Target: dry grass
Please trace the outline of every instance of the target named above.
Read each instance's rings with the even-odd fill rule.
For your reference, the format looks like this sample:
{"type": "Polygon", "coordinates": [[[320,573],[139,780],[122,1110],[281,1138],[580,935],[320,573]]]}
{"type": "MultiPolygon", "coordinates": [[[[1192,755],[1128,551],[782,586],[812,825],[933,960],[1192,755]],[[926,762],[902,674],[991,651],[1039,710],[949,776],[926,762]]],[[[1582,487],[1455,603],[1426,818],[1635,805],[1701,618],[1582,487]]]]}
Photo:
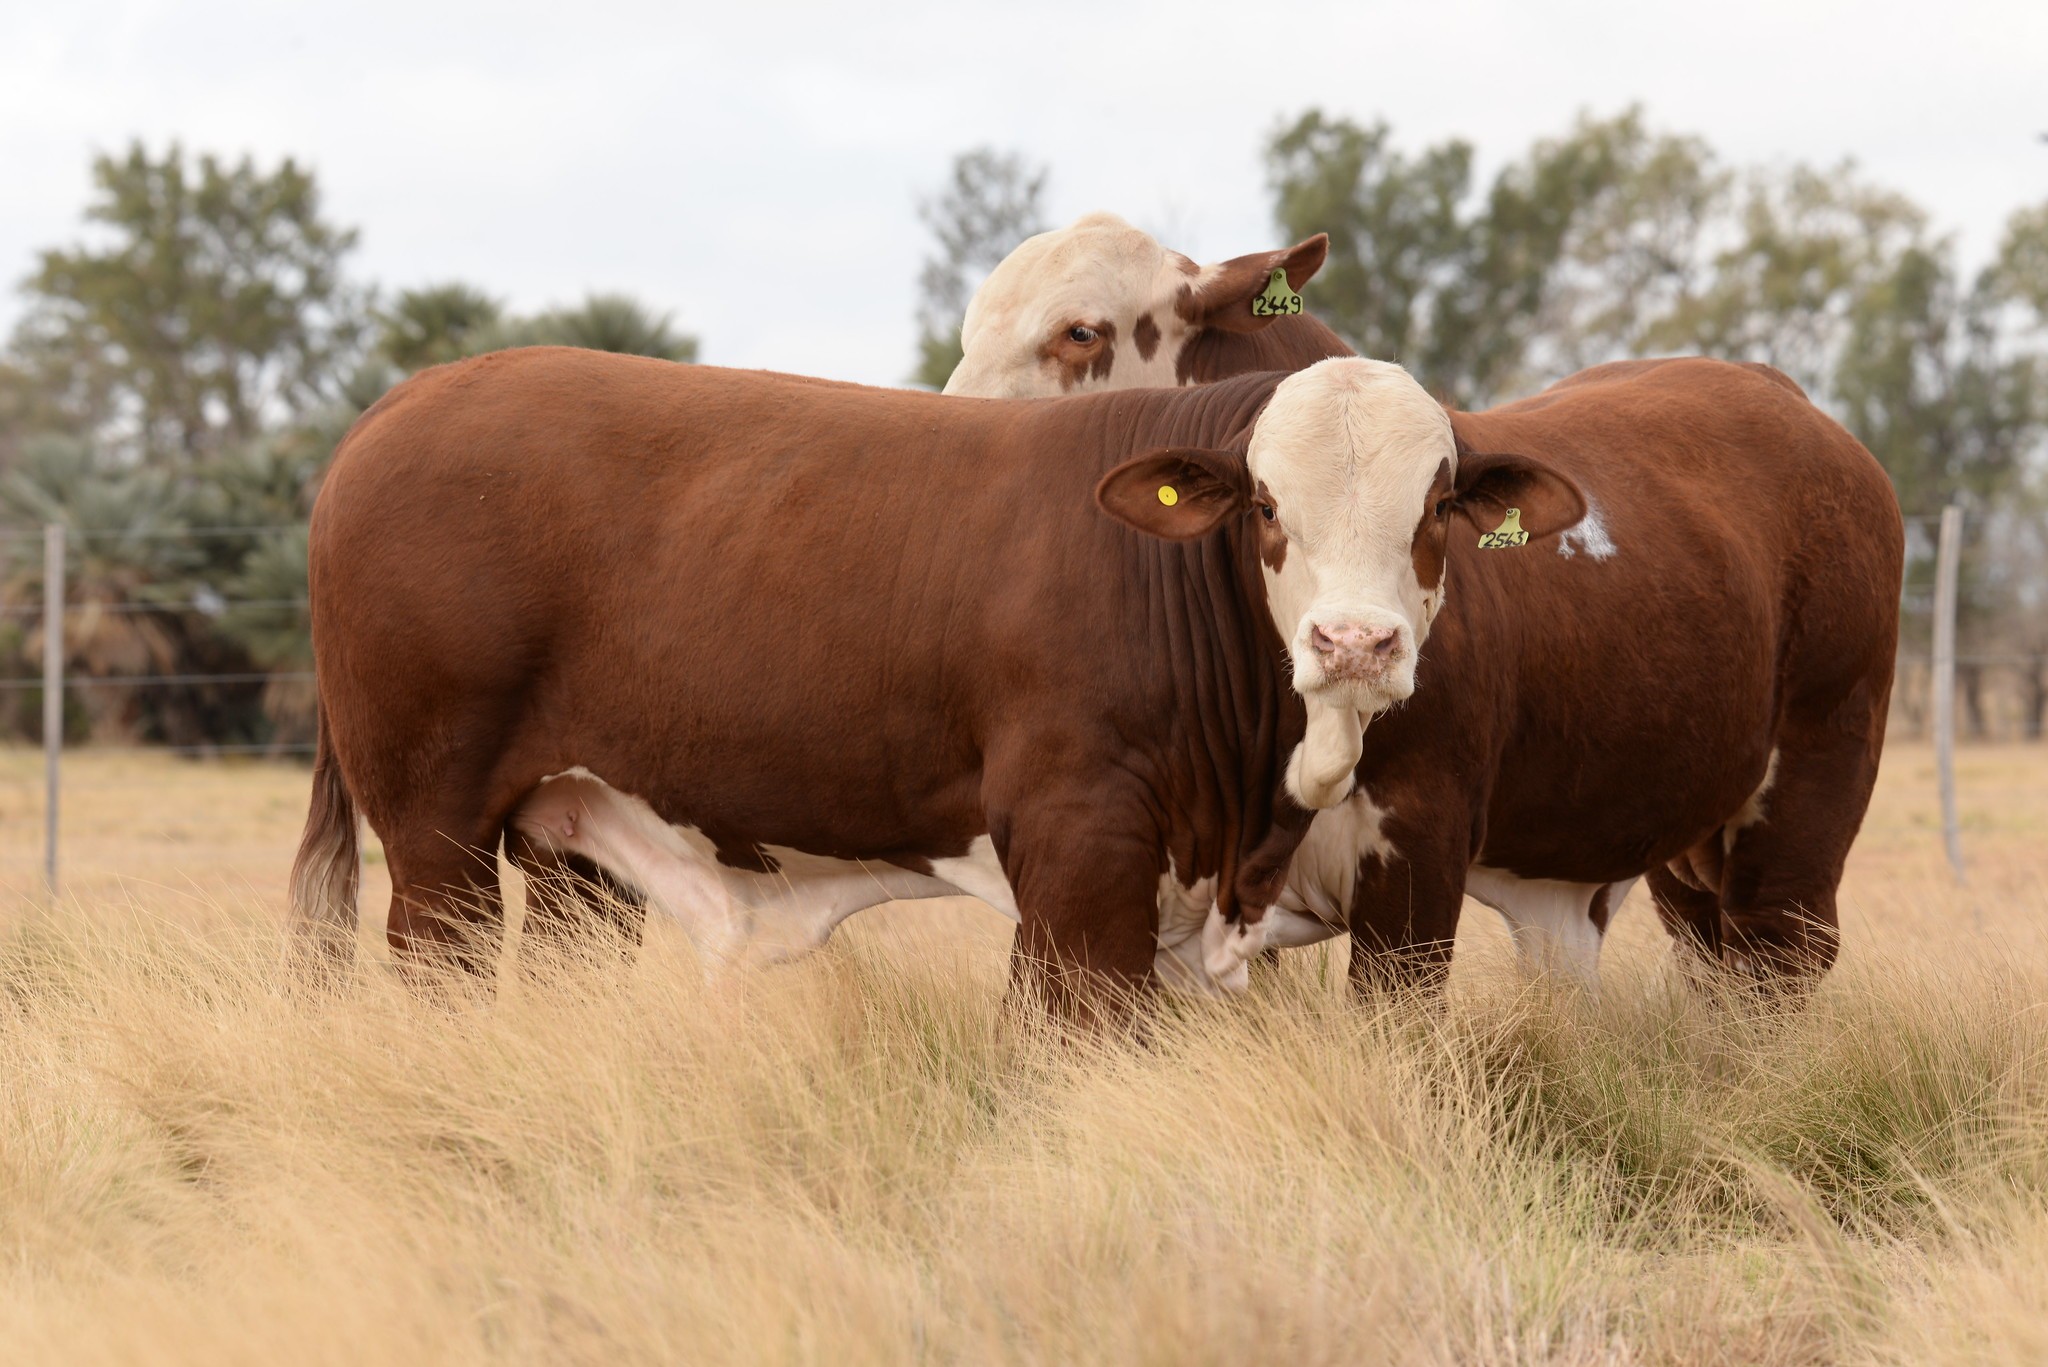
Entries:
{"type": "MultiPolygon", "coordinates": [[[[0,1356],[11,1361],[645,1361],[2040,1362],[2048,1351],[2048,753],[1967,751],[1961,771],[1974,887],[1955,893],[1940,868],[1926,752],[1898,749],[1851,871],[1844,961],[1805,1014],[1773,1021],[1699,1003],[1679,988],[1647,908],[1624,912],[1598,1003],[1519,984],[1492,915],[1473,907],[1448,1007],[1367,1012],[1346,1001],[1331,959],[1297,954],[1244,1004],[1166,1011],[1146,1043],[1061,1041],[1002,1008],[1004,923],[963,903],[874,912],[813,961],[707,988],[662,934],[632,971],[509,984],[494,1004],[452,1008],[410,998],[373,967],[344,995],[310,1002],[275,990],[276,913],[307,784],[293,769],[85,757],[73,763],[67,899],[53,914],[16,894],[0,928],[0,1356]]],[[[0,754],[0,875],[31,888],[38,821],[33,755],[0,754]]]]}

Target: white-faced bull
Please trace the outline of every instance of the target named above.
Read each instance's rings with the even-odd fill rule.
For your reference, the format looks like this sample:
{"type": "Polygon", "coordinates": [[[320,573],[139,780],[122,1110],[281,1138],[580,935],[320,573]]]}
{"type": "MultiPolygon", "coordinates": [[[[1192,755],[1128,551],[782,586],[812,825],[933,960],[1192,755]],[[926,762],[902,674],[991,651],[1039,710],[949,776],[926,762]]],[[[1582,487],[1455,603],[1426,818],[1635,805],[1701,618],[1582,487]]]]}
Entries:
{"type": "Polygon", "coordinates": [[[554,875],[573,870],[675,917],[714,965],[774,958],[815,946],[845,914],[890,898],[972,893],[1018,919],[1017,966],[1067,1006],[1159,977],[1202,992],[1241,985],[1309,816],[1300,805],[1338,799],[1361,721],[1409,694],[1454,513],[1482,522],[1507,499],[1539,535],[1578,516],[1571,484],[1526,461],[1459,466],[1444,414],[1396,367],[1356,360],[1196,389],[1093,396],[1056,404],[975,402],[558,349],[527,349],[427,371],[380,400],[343,442],[315,508],[309,564],[321,728],[312,808],[294,877],[294,913],[307,952],[345,955],[354,927],[356,812],[382,837],[393,883],[388,936],[402,963],[432,955],[478,971],[490,962],[502,914],[494,854],[502,842],[536,891],[528,927],[541,940],[574,916],[554,875]]]}

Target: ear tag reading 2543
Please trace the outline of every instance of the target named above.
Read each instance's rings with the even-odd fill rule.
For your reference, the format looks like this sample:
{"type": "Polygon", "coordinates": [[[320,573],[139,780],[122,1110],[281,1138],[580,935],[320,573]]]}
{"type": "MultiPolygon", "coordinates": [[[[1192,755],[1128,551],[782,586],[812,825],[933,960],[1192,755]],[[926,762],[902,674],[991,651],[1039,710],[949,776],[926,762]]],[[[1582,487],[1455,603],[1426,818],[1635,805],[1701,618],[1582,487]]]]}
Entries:
{"type": "Polygon", "coordinates": [[[1162,504],[1169,507],[1176,505],[1179,497],[1176,489],[1170,485],[1161,485],[1158,490],[1157,497],[1162,504]]]}
{"type": "Polygon", "coordinates": [[[1265,290],[1251,300],[1253,316],[1270,317],[1299,314],[1303,312],[1303,298],[1291,288],[1284,268],[1276,268],[1272,273],[1265,290]]]}
{"type": "Polygon", "coordinates": [[[1507,508],[1503,523],[1497,528],[1480,536],[1478,546],[1482,549],[1502,549],[1519,547],[1526,544],[1530,534],[1519,523],[1519,508],[1507,508]]]}

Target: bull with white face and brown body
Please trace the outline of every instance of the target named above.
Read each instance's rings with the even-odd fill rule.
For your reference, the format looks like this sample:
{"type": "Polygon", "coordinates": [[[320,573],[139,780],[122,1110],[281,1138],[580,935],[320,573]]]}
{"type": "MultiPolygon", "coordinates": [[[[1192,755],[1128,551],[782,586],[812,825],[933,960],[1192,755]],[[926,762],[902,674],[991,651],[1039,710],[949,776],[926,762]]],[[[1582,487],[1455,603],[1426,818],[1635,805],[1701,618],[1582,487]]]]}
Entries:
{"type": "Polygon", "coordinates": [[[1207,993],[1241,986],[1313,803],[1337,800],[1356,756],[1357,723],[1405,697],[1432,610],[1415,566],[1441,561],[1455,511],[1484,524],[1515,501],[1538,532],[1581,511],[1569,483],[1521,460],[1455,470],[1449,421],[1399,368],[1358,359],[1194,389],[1087,396],[1053,403],[971,401],[541,347],[424,371],[377,403],[343,441],[314,509],[309,566],[321,727],[313,803],[292,884],[295,921],[307,957],[346,956],[354,928],[357,812],[382,838],[394,886],[387,935],[403,964],[434,955],[482,971],[502,919],[495,859],[500,842],[533,877],[530,929],[549,933],[551,871],[598,878],[676,918],[713,965],[771,959],[815,946],[843,916],[885,899],[970,893],[1018,919],[1017,964],[1064,1004],[1085,1010],[1091,985],[1167,982],[1207,993]]]}
{"type": "MultiPolygon", "coordinates": [[[[1416,696],[1366,729],[1349,798],[1318,815],[1272,918],[1274,944],[1306,944],[1349,927],[1357,982],[1432,985],[1447,971],[1462,898],[1468,893],[1504,914],[1527,966],[1555,965],[1591,982],[1609,915],[1645,873],[1663,921],[1700,960],[1774,982],[1825,970],[1837,950],[1835,890],[1874,783],[1892,677],[1903,541],[1898,505],[1882,469],[1854,439],[1769,368],[1687,359],[1615,363],[1574,375],[1535,397],[1481,413],[1450,412],[1458,480],[1499,451],[1535,458],[1575,483],[1589,505],[1584,521],[1553,543],[1486,551],[1471,535],[1451,539],[1444,562],[1418,555],[1416,589],[1436,624],[1427,649],[1406,658],[1416,696]]],[[[1113,217],[1099,214],[1031,240],[998,266],[968,309],[964,358],[946,392],[1047,396],[1136,384],[1210,381],[1270,363],[1295,368],[1350,351],[1308,315],[1258,316],[1250,302],[1277,268],[1297,290],[1323,258],[1323,240],[1202,269],[1113,217]],[[1163,318],[1176,330],[1148,352],[1132,342],[1163,318]]],[[[1328,739],[1342,731],[1339,719],[1320,709],[1328,739]]],[[[1310,775],[1319,797],[1332,774],[1310,775]]]]}

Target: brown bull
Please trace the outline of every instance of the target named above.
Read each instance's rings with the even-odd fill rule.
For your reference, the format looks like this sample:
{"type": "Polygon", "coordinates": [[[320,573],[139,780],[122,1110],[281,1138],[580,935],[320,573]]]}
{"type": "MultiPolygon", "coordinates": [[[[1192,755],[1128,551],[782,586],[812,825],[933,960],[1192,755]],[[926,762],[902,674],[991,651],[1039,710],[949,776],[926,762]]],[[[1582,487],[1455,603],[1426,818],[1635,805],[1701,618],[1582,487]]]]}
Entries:
{"type": "Polygon", "coordinates": [[[321,723],[312,811],[292,881],[302,946],[344,953],[354,931],[356,812],[383,838],[393,884],[388,937],[404,963],[429,953],[481,971],[502,921],[495,857],[501,842],[529,873],[576,868],[674,915],[713,964],[776,957],[817,944],[845,914],[887,898],[971,892],[1019,920],[1018,957],[1064,1002],[1077,981],[1132,987],[1159,975],[1201,991],[1240,985],[1313,803],[1339,799],[1357,752],[1357,722],[1408,696],[1456,511],[1485,526],[1512,502],[1538,536],[1584,511],[1571,485],[1526,460],[1458,461],[1445,415],[1399,368],[1358,360],[1196,389],[1093,396],[1055,403],[969,401],[560,349],[528,349],[425,371],[368,411],[342,444],[313,513],[309,570],[321,723]]]}

